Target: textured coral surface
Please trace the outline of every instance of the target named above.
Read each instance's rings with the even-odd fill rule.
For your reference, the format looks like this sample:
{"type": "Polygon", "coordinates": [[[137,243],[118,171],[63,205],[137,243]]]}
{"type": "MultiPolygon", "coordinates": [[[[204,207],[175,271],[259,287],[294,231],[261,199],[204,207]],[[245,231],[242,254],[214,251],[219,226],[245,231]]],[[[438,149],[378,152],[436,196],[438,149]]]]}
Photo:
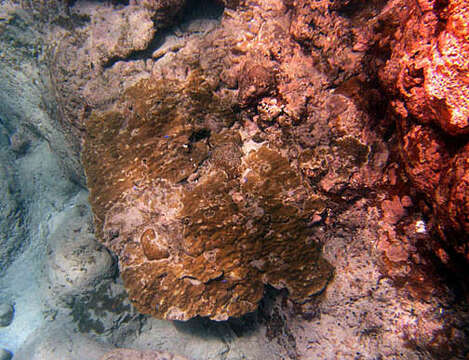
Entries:
{"type": "Polygon", "coordinates": [[[278,150],[263,143],[249,142],[242,148],[241,133],[225,127],[233,122],[233,115],[229,105],[216,98],[203,76],[194,69],[184,82],[144,80],[128,90],[128,97],[122,107],[131,113],[124,117],[116,111],[89,119],[83,156],[94,210],[102,239],[119,256],[122,275],[131,297],[140,311],[164,318],[183,320],[199,315],[220,320],[254,311],[263,295],[265,283],[278,288],[288,288],[294,301],[303,302],[324,288],[331,274],[331,266],[320,257],[318,246],[311,242],[309,224],[315,212],[323,207],[322,201],[312,196],[312,191],[291,167],[278,150]]]}

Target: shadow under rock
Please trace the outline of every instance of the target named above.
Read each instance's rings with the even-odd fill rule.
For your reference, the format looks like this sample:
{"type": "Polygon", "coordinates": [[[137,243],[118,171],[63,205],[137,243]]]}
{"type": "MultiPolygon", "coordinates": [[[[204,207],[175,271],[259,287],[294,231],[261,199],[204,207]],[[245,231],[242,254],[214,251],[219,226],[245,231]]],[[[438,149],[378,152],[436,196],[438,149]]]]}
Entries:
{"type": "Polygon", "coordinates": [[[268,322],[274,301],[279,296],[285,296],[285,292],[277,290],[270,286],[266,286],[264,292],[264,296],[261,301],[257,310],[253,312],[244,315],[238,318],[230,318],[225,321],[217,321],[204,317],[198,317],[185,321],[173,321],[175,328],[180,332],[203,338],[218,338],[221,336],[229,335],[234,333],[237,337],[242,337],[251,335],[260,330],[261,325],[268,322]]]}
{"type": "Polygon", "coordinates": [[[112,57],[103,64],[103,68],[106,69],[112,67],[117,61],[134,61],[151,59],[154,52],[162,46],[163,46],[168,36],[175,34],[177,28],[184,30],[193,22],[197,20],[216,20],[220,21],[224,10],[223,6],[213,0],[208,1],[188,0],[182,10],[179,11],[173,24],[163,28],[156,32],[154,37],[145,49],[141,50],[135,50],[124,57],[118,56],[112,57]]]}

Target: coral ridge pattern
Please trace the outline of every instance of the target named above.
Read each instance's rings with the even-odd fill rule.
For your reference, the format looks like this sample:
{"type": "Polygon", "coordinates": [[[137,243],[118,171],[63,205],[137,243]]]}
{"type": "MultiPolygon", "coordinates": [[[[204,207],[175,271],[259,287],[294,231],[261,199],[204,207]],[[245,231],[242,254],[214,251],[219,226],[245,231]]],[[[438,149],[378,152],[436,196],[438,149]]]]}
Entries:
{"type": "Polygon", "coordinates": [[[218,99],[196,68],[183,81],[143,80],[129,89],[121,106],[127,115],[114,111],[92,116],[86,124],[87,138],[84,145],[83,158],[99,235],[108,247],[118,255],[123,278],[131,299],[141,312],[168,319],[186,320],[199,315],[220,320],[254,311],[263,295],[265,285],[288,289],[291,300],[301,303],[323,290],[331,275],[332,267],[321,257],[318,245],[311,241],[311,218],[322,204],[276,148],[265,143],[242,144],[242,132],[230,128],[234,120],[231,106],[218,99]],[[211,131],[206,124],[210,121],[222,124],[221,131],[211,131]]]}

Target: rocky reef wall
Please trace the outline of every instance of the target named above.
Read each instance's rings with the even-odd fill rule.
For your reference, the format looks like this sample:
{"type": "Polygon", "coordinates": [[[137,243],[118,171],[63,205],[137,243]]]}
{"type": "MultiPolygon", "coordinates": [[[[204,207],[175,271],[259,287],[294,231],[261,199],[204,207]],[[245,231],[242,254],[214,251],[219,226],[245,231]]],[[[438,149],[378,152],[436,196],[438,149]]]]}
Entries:
{"type": "Polygon", "coordinates": [[[468,69],[467,58],[469,54],[467,21],[468,17],[468,4],[463,1],[452,1],[446,2],[428,1],[409,4],[401,2],[391,2],[382,16],[384,26],[394,22],[395,31],[386,43],[390,57],[386,64],[380,69],[379,77],[389,95],[390,101],[390,108],[396,121],[399,133],[400,151],[407,173],[413,186],[426,197],[432,209],[432,224],[443,241],[434,245],[435,251],[443,262],[448,262],[455,252],[468,260],[467,225],[466,173],[467,143],[469,104],[468,69]],[[398,17],[393,9],[400,9],[398,17]]]}

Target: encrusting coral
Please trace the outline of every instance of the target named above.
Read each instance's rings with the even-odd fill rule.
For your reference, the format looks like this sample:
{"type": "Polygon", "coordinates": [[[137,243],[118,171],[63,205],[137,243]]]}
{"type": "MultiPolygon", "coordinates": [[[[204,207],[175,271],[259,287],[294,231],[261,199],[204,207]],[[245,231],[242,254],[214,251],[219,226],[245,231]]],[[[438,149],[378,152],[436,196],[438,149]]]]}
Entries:
{"type": "MultiPolygon", "coordinates": [[[[85,120],[85,135],[82,155],[99,239],[118,255],[121,272],[130,297],[140,311],[168,319],[187,319],[200,315],[220,320],[254,311],[263,295],[265,285],[288,290],[290,300],[297,304],[306,303],[323,290],[332,274],[332,268],[320,255],[320,246],[313,235],[316,226],[345,210],[351,201],[377,181],[387,158],[387,151],[367,124],[368,116],[339,91],[332,93],[329,86],[333,73],[322,73],[290,33],[289,5],[279,1],[259,1],[255,4],[239,4],[235,11],[226,8],[220,27],[179,50],[165,67],[155,64],[147,77],[127,86],[121,97],[108,109],[95,109],[85,120]]],[[[344,70],[350,77],[355,70],[351,67],[344,70]]],[[[353,58],[358,67],[360,58],[353,58]]]]}
{"type": "Polygon", "coordinates": [[[90,117],[86,125],[88,135],[84,145],[83,158],[99,237],[118,255],[123,278],[131,299],[140,311],[162,318],[184,320],[200,315],[220,320],[254,311],[263,295],[265,284],[288,289],[292,300],[301,304],[325,288],[333,269],[320,255],[319,247],[309,239],[311,219],[321,202],[311,195],[312,191],[277,149],[264,142],[242,141],[243,131],[232,127],[234,115],[229,102],[218,98],[200,70],[192,69],[185,80],[142,80],[128,90],[120,106],[122,112],[112,111],[90,117]]]}

